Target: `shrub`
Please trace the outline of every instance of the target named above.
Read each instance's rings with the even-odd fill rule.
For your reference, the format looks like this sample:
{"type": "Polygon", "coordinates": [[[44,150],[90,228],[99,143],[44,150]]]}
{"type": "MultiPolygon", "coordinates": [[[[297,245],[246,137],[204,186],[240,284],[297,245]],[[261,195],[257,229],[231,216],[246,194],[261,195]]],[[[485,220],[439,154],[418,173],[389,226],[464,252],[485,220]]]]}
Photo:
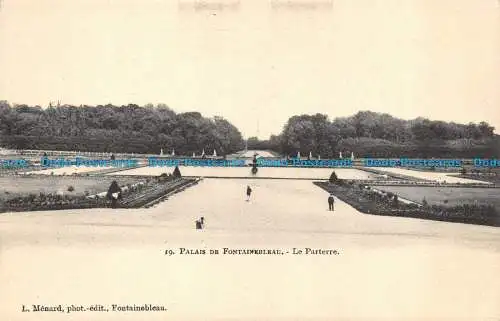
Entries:
{"type": "Polygon", "coordinates": [[[71,184],[69,187],[68,185],[67,191],[72,192],[74,191],[74,188],[71,184]]]}
{"type": "Polygon", "coordinates": [[[333,184],[338,182],[339,179],[338,178],[335,172],[336,171],[332,171],[331,176],[330,174],[329,182],[333,184]]]}
{"type": "Polygon", "coordinates": [[[398,197],[399,196],[395,195],[393,197],[393,205],[394,207],[398,207],[399,205],[398,197]]]}
{"type": "Polygon", "coordinates": [[[406,205],[408,207],[406,208],[413,209],[417,209],[419,206],[418,205],[414,203],[411,203],[406,205]]]}
{"type": "Polygon", "coordinates": [[[167,173],[163,173],[158,177],[158,181],[161,182],[165,181],[169,178],[168,177],[167,173]]]}
{"type": "Polygon", "coordinates": [[[178,167],[179,166],[176,166],[173,172],[173,176],[176,178],[180,178],[181,177],[181,173],[178,167]]]}

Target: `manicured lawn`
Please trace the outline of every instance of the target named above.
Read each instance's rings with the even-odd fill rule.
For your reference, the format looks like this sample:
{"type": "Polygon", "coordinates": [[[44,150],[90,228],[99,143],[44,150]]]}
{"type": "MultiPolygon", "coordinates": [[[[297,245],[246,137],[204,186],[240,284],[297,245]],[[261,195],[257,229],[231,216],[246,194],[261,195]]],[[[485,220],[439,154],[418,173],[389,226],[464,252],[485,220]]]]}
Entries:
{"type": "Polygon", "coordinates": [[[0,176],[0,200],[5,200],[17,196],[22,195],[45,193],[54,193],[61,192],[72,195],[84,195],[86,190],[91,194],[95,194],[101,192],[106,191],[113,180],[117,180],[120,186],[134,183],[141,180],[140,178],[126,177],[113,177],[109,176],[97,177],[54,176],[44,175],[36,175],[32,176],[0,176]],[[73,192],[68,191],[69,186],[75,187],[73,192]]]}
{"type": "Polygon", "coordinates": [[[500,209],[500,188],[487,188],[443,187],[424,187],[402,186],[381,186],[376,189],[394,193],[402,197],[413,201],[419,203],[425,198],[429,205],[438,205],[451,206],[460,205],[466,203],[471,204],[486,205],[490,204],[495,206],[498,209],[500,209]],[[447,199],[447,203],[443,202],[447,199]]]}

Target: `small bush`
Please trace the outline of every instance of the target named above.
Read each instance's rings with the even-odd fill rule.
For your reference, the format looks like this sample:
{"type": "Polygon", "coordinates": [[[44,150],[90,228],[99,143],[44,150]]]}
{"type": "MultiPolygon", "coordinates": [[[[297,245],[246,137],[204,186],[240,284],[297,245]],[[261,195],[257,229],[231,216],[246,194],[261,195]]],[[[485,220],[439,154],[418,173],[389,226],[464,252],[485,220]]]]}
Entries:
{"type": "Polygon", "coordinates": [[[67,191],[72,192],[75,190],[73,186],[71,184],[69,187],[68,185],[67,191]]]}
{"type": "Polygon", "coordinates": [[[398,200],[398,196],[396,195],[394,195],[393,198],[393,204],[394,206],[398,206],[399,202],[398,200]]]}
{"type": "Polygon", "coordinates": [[[329,182],[333,184],[338,182],[339,179],[338,178],[335,172],[336,171],[332,171],[331,176],[330,174],[329,182]]]}
{"type": "Polygon", "coordinates": [[[173,176],[176,178],[180,178],[181,177],[181,173],[178,167],[179,166],[176,166],[173,172],[173,176]]]}

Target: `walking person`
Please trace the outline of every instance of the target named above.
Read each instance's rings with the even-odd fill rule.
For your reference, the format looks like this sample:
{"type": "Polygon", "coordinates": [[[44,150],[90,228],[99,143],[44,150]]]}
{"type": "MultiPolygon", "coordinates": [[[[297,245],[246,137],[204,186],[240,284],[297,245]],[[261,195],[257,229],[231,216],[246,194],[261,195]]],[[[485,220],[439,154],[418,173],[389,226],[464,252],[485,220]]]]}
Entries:
{"type": "Polygon", "coordinates": [[[328,198],[329,210],[330,211],[334,211],[334,197],[332,193],[331,192],[328,198]]]}
{"type": "Polygon", "coordinates": [[[251,190],[250,186],[247,185],[246,196],[247,194],[247,201],[251,200],[250,199],[251,194],[252,192],[252,188],[251,190]]]}

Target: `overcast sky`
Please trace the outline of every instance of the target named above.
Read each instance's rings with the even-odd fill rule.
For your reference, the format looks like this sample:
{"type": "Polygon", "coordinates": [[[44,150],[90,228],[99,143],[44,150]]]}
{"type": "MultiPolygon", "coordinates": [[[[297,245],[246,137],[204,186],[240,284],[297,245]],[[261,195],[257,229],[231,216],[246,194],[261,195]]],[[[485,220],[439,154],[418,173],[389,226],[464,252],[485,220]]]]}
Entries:
{"type": "Polygon", "coordinates": [[[198,0],[198,5],[189,5],[187,0],[3,0],[0,16],[0,98],[15,103],[47,105],[51,101],[73,104],[128,104],[165,103],[177,112],[198,111],[207,116],[221,115],[235,124],[246,137],[258,134],[262,138],[280,131],[289,116],[307,113],[325,113],[331,117],[348,116],[362,110],[384,112],[406,119],[422,116],[435,120],[455,121],[465,123],[486,120],[500,131],[500,9],[498,0],[336,0],[331,7],[326,0],[316,0],[314,7],[310,1],[286,5],[278,3],[286,0],[240,0],[216,1],[198,0]]]}

